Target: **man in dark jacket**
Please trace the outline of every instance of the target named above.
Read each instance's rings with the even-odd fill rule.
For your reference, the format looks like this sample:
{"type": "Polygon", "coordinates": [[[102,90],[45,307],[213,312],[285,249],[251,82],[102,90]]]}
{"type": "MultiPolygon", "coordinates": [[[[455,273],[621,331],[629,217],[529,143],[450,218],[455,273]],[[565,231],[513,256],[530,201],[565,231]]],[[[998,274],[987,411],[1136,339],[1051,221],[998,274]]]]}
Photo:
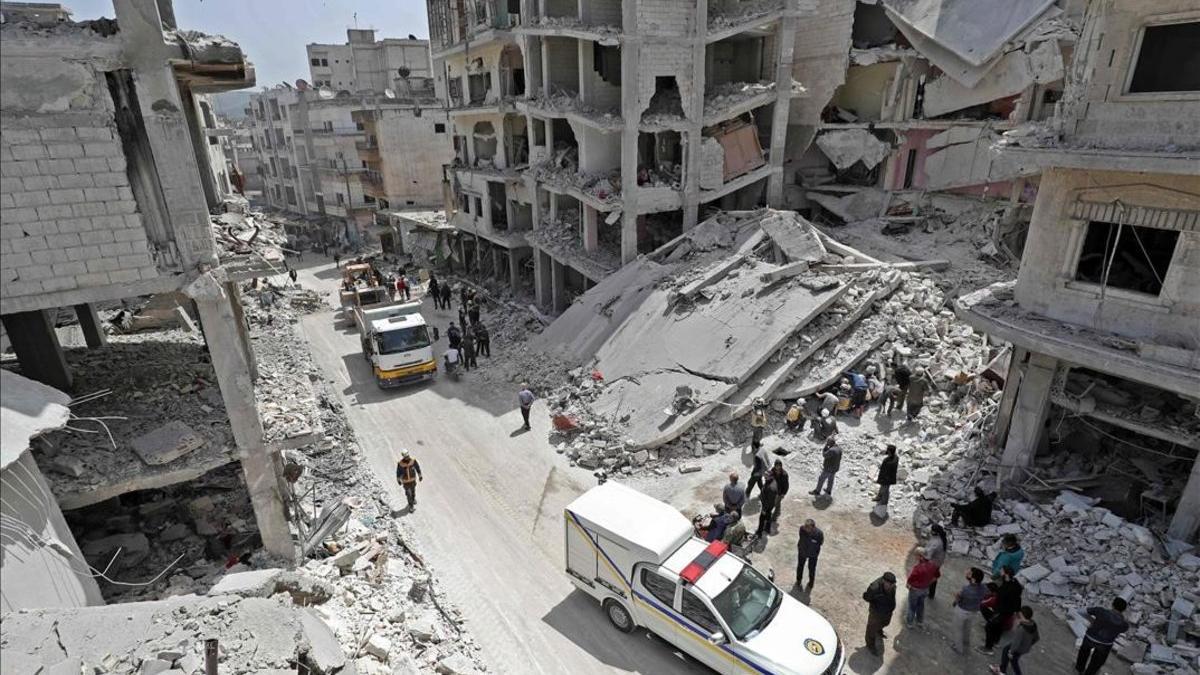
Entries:
{"type": "Polygon", "coordinates": [[[976,650],[989,655],[994,654],[994,647],[999,641],[1011,619],[1021,609],[1023,587],[1014,579],[1015,573],[1011,567],[1005,566],[1001,571],[999,584],[989,584],[989,588],[995,586],[995,605],[982,607],[981,612],[985,620],[985,644],[976,650]]]}
{"type": "Polygon", "coordinates": [[[911,381],[911,372],[907,364],[901,363],[893,370],[894,387],[891,388],[889,395],[886,401],[886,409],[885,413],[890,417],[893,410],[898,408],[903,410],[906,400],[908,391],[911,381]]]}
{"type": "Polygon", "coordinates": [[[772,468],[771,475],[775,482],[777,491],[777,496],[776,503],[772,519],[772,524],[776,526],[780,517],[782,504],[790,486],[790,480],[781,460],[776,460],[772,468]]]}
{"type": "Polygon", "coordinates": [[[482,322],[477,322],[474,327],[477,346],[477,353],[482,356],[490,358],[490,334],[482,322]]]}
{"type": "Polygon", "coordinates": [[[877,656],[882,656],[882,641],[884,637],[883,628],[890,623],[896,604],[895,594],[896,588],[896,576],[890,572],[885,572],[881,577],[872,582],[862,596],[864,601],[868,602],[869,608],[865,636],[866,646],[871,653],[877,656]]]}
{"type": "Polygon", "coordinates": [[[1095,675],[1106,661],[1112,649],[1115,639],[1122,633],[1128,630],[1129,626],[1123,615],[1128,604],[1122,597],[1115,597],[1109,609],[1095,606],[1086,610],[1090,623],[1077,654],[1075,665],[1075,671],[1084,675],[1095,675]]]}
{"type": "Polygon", "coordinates": [[[470,326],[466,326],[462,338],[462,346],[464,369],[468,371],[473,368],[478,368],[474,331],[470,326]]]}
{"type": "Polygon", "coordinates": [[[760,495],[760,514],[759,523],[754,536],[758,538],[769,533],[771,524],[779,497],[777,485],[772,472],[768,472],[763,480],[760,495]]]}
{"type": "Polygon", "coordinates": [[[1021,607],[1017,626],[1013,629],[1013,636],[1010,642],[1002,649],[1000,664],[990,666],[991,672],[996,674],[1007,675],[1010,664],[1015,675],[1022,675],[1020,659],[1024,654],[1028,653],[1040,638],[1037,624],[1033,619],[1033,609],[1027,605],[1021,607]]]}
{"type": "Polygon", "coordinates": [[[799,529],[799,536],[797,545],[798,551],[798,558],[795,587],[801,587],[803,580],[803,569],[807,564],[809,575],[807,589],[811,589],[815,581],[815,570],[824,539],[823,532],[817,527],[812,519],[807,519],[799,529]]]}
{"type": "Polygon", "coordinates": [[[441,308],[441,301],[439,293],[440,291],[439,282],[433,274],[430,274],[427,289],[427,294],[433,298],[436,310],[441,308]]]}
{"type": "Polygon", "coordinates": [[[919,368],[915,377],[911,379],[907,392],[906,405],[907,422],[915,422],[923,407],[926,394],[933,385],[931,381],[928,372],[923,368],[919,368]]]}
{"type": "Polygon", "coordinates": [[[449,346],[456,349],[460,348],[462,340],[462,335],[459,329],[454,322],[451,322],[446,333],[449,346]]]}
{"type": "Polygon", "coordinates": [[[452,290],[450,285],[448,282],[440,285],[440,289],[439,291],[443,310],[449,310],[452,296],[452,290]]]}
{"type": "Polygon", "coordinates": [[[830,495],[832,490],[835,476],[839,469],[842,456],[842,451],[836,442],[836,437],[830,437],[826,441],[823,453],[823,465],[816,488],[809,493],[815,495],[821,494],[823,486],[825,495],[830,495]]]}
{"type": "Polygon", "coordinates": [[[891,486],[897,482],[898,464],[897,448],[893,443],[886,446],[884,458],[880,465],[876,482],[880,487],[875,499],[875,503],[885,506],[889,503],[891,486]]]}

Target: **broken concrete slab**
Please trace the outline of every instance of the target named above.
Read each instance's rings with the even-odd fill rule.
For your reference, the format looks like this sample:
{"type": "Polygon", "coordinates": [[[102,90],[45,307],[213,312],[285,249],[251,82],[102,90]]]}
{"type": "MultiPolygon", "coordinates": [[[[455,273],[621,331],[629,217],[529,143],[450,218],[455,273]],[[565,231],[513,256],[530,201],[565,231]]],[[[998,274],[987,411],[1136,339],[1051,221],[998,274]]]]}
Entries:
{"type": "Polygon", "coordinates": [[[821,261],[826,257],[827,251],[808,220],[791,213],[778,212],[763,218],[760,223],[762,229],[775,245],[779,247],[789,263],[805,262],[814,263],[821,261]]]}
{"type": "Polygon", "coordinates": [[[63,427],[69,421],[71,413],[68,405],[71,399],[69,395],[59,390],[7,370],[0,370],[0,469],[5,468],[16,461],[29,447],[31,439],[46,431],[63,427]]]}
{"type": "Polygon", "coordinates": [[[815,190],[807,191],[807,197],[846,222],[857,222],[877,217],[883,211],[888,199],[887,193],[881,189],[868,188],[843,196],[825,194],[815,190]]]}
{"type": "Polygon", "coordinates": [[[846,170],[860,161],[866,169],[871,169],[887,158],[891,151],[891,145],[881,140],[871,132],[865,129],[842,129],[822,132],[816,139],[816,144],[821,150],[839,170],[846,170]]]}
{"type": "Polygon", "coordinates": [[[850,369],[865,358],[886,340],[886,318],[871,316],[857,323],[819,358],[811,358],[794,369],[788,381],[777,389],[772,397],[784,399],[797,399],[823,390],[833,385],[850,369]]]}

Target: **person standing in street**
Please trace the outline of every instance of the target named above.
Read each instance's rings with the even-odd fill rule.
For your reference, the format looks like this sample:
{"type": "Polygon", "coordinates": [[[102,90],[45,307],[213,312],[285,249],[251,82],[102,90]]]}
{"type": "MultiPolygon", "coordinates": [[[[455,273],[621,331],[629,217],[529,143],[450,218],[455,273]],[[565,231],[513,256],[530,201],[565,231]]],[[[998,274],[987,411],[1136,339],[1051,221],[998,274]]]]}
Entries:
{"type": "Polygon", "coordinates": [[[994,654],[994,648],[1009,625],[1013,616],[1018,612],[1021,606],[1023,587],[1014,579],[1015,571],[1010,567],[1006,566],[1001,569],[1001,580],[996,584],[994,602],[990,607],[986,601],[981,608],[981,613],[985,620],[985,644],[976,650],[981,653],[989,655],[994,654]]]}
{"type": "Polygon", "coordinates": [[[865,634],[865,643],[868,650],[875,656],[882,656],[884,634],[883,629],[890,624],[896,605],[895,593],[897,580],[894,574],[889,571],[871,583],[863,594],[863,600],[868,603],[868,617],[865,634]]]}
{"type": "Polygon", "coordinates": [[[760,397],[754,400],[750,417],[750,424],[752,428],[752,436],[751,447],[756,450],[760,447],[763,434],[767,425],[767,416],[766,403],[764,399],[760,397]]]}
{"type": "Polygon", "coordinates": [[[919,368],[915,376],[911,381],[908,388],[906,402],[906,408],[907,422],[911,423],[916,421],[919,414],[923,407],[926,394],[932,385],[928,373],[925,368],[919,368]]]}
{"type": "Polygon", "coordinates": [[[340,263],[341,257],[340,253],[336,252],[333,254],[333,258],[335,263],[335,267],[340,269],[340,263]]]}
{"type": "Polygon", "coordinates": [[[462,347],[464,370],[469,372],[472,368],[477,369],[478,365],[476,355],[475,339],[473,329],[466,325],[462,337],[462,347]]]}
{"type": "Polygon", "coordinates": [[[956,633],[951,635],[952,645],[957,654],[964,655],[969,650],[970,642],[971,626],[975,616],[979,612],[982,601],[986,594],[987,590],[983,583],[984,571],[975,566],[965,572],[966,583],[956,594],[953,604],[956,612],[954,620],[956,633]]]}
{"type": "Polygon", "coordinates": [[[769,453],[764,449],[760,447],[754,452],[752,469],[746,490],[746,499],[750,498],[755,487],[762,487],[766,474],[769,472],[771,459],[769,453]]]}
{"type": "Polygon", "coordinates": [[[1075,664],[1075,672],[1084,675],[1096,675],[1107,660],[1116,638],[1130,628],[1123,614],[1127,607],[1126,601],[1120,597],[1115,597],[1111,604],[1111,609],[1100,607],[1091,607],[1085,611],[1090,623],[1077,653],[1075,664]]]}
{"type": "Polygon", "coordinates": [[[440,290],[440,285],[435,275],[430,273],[427,289],[427,294],[433,298],[435,306],[435,309],[441,309],[441,299],[439,294],[440,290]]]}
{"type": "Polygon", "coordinates": [[[815,489],[809,493],[814,496],[819,495],[824,487],[824,494],[830,497],[836,474],[840,468],[840,463],[842,456],[842,451],[836,442],[836,436],[831,436],[826,441],[823,453],[823,466],[815,489]]]}
{"type": "Polygon", "coordinates": [[[453,321],[448,326],[446,334],[448,343],[451,348],[458,349],[460,348],[462,340],[462,334],[457,326],[453,321]]]}
{"type": "Polygon", "coordinates": [[[479,323],[480,319],[480,309],[478,301],[474,299],[472,299],[468,307],[467,312],[468,318],[472,325],[479,323]]]}
{"type": "Polygon", "coordinates": [[[452,290],[449,282],[441,284],[440,289],[440,294],[442,309],[447,311],[450,310],[450,304],[452,296],[452,290]]]}
{"type": "Polygon", "coordinates": [[[927,556],[926,550],[922,547],[918,547],[915,552],[917,563],[909,573],[906,585],[908,590],[906,618],[905,623],[908,628],[923,627],[925,601],[928,594],[930,585],[935,581],[940,574],[938,567],[927,556]]]}
{"type": "Polygon", "coordinates": [[[816,526],[813,519],[807,519],[799,529],[797,548],[798,555],[795,587],[800,588],[803,583],[804,568],[807,566],[809,578],[806,590],[811,590],[815,582],[815,571],[820,553],[824,540],[823,532],[816,526]]]}
{"type": "MultiPolygon", "coordinates": [[[[947,534],[944,528],[938,523],[934,523],[931,527],[931,533],[927,540],[925,545],[927,557],[938,567],[940,577],[940,571],[946,559],[948,548],[948,543],[947,534]]],[[[929,587],[928,598],[931,600],[935,598],[937,585],[936,577],[929,587]]]]}
{"type": "Polygon", "coordinates": [[[911,382],[911,371],[907,364],[901,363],[893,370],[893,377],[895,386],[892,388],[886,404],[887,409],[886,414],[890,417],[893,410],[896,409],[903,410],[906,403],[907,395],[911,382]]]}
{"type": "Polygon", "coordinates": [[[897,482],[898,464],[897,448],[893,443],[886,446],[885,454],[878,471],[876,483],[880,486],[874,500],[876,504],[882,507],[883,513],[886,513],[890,497],[890,489],[897,482]]]}
{"type": "Polygon", "coordinates": [[[1014,675],[1022,675],[1020,659],[1023,655],[1028,653],[1040,638],[1037,625],[1033,619],[1033,609],[1027,605],[1020,607],[1019,620],[1013,631],[1012,640],[1001,650],[1001,657],[999,665],[990,666],[991,673],[1007,675],[1009,665],[1011,665],[1014,675]]]}
{"type": "Polygon", "coordinates": [[[531,429],[530,422],[530,411],[535,399],[534,395],[530,390],[528,384],[522,382],[521,388],[518,394],[518,400],[523,420],[523,429],[527,431],[531,429]]]}
{"type": "Polygon", "coordinates": [[[822,408],[819,413],[819,417],[813,422],[814,432],[818,439],[824,440],[836,435],[839,431],[838,425],[832,413],[829,410],[822,408]]]}
{"type": "Polygon", "coordinates": [[[754,536],[759,539],[765,534],[770,534],[770,526],[773,520],[779,497],[778,489],[772,473],[768,472],[763,479],[760,497],[760,513],[758,526],[754,536]]]}
{"type": "Polygon", "coordinates": [[[778,493],[772,518],[772,525],[777,525],[781,512],[782,505],[790,486],[790,478],[783,465],[782,460],[776,459],[771,471],[771,476],[775,483],[777,492],[778,493]]]}
{"type": "Polygon", "coordinates": [[[739,475],[735,472],[729,473],[729,481],[724,488],[722,493],[723,503],[726,511],[736,511],[741,512],[745,503],[747,498],[746,491],[739,483],[739,475]]]}
{"type": "Polygon", "coordinates": [[[408,507],[410,511],[415,509],[416,501],[415,490],[417,481],[423,481],[423,477],[419,463],[410,454],[405,448],[401,453],[401,459],[397,464],[396,477],[405,494],[408,507]]]}
{"type": "Polygon", "coordinates": [[[485,357],[490,358],[490,335],[486,327],[482,322],[477,322],[474,327],[477,350],[478,354],[485,357]]]}

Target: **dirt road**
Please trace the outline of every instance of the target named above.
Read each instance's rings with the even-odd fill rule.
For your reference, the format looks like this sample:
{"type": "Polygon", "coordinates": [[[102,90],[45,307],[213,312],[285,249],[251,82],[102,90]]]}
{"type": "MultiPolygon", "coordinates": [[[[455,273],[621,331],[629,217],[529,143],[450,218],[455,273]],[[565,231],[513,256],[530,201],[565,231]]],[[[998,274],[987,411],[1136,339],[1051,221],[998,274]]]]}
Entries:
{"type": "MultiPolygon", "coordinates": [[[[670,673],[705,672],[701,666],[672,652],[660,640],[640,631],[627,636],[611,628],[595,602],[573,589],[563,571],[562,510],[567,503],[595,482],[588,472],[568,468],[546,441],[549,422],[541,402],[534,406],[533,432],[523,433],[513,391],[491,391],[473,384],[472,373],[457,382],[439,378],[437,382],[384,392],[376,386],[352,328],[334,325],[330,312],[308,316],[301,325],[316,360],[335,384],[366,456],[397,504],[403,499],[394,480],[395,462],[404,446],[420,461],[426,479],[419,485],[417,510],[401,516],[414,522],[421,549],[438,572],[438,582],[463,613],[467,627],[483,648],[483,659],[498,673],[670,673]]],[[[323,290],[330,288],[331,269],[307,270],[305,276],[323,290]]],[[[427,317],[443,327],[453,318],[427,304],[427,317]]]]}

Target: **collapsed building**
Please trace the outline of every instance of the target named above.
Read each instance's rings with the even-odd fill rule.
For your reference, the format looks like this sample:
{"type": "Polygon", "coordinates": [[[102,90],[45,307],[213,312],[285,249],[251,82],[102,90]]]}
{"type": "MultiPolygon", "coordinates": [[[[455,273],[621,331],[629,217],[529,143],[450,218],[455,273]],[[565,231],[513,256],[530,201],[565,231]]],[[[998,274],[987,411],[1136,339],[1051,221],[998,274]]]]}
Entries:
{"type": "Polygon", "coordinates": [[[311,81],[277,85],[250,98],[251,139],[257,155],[257,168],[263,180],[263,198],[271,207],[310,218],[306,240],[341,245],[381,242],[390,253],[397,242],[381,213],[439,206],[443,200],[441,168],[450,158],[448,119],[430,74],[426,40],[374,40],[373,30],[349,29],[347,45],[309,45],[311,81]]]}
{"type": "Polygon", "coordinates": [[[455,160],[447,175],[451,196],[446,205],[453,225],[471,235],[460,240],[461,256],[475,271],[533,291],[539,303],[561,312],[570,301],[622,265],[694,227],[707,207],[738,208],[781,201],[782,169],[792,99],[803,93],[790,68],[798,23],[807,12],[798,2],[663,2],[657,0],[549,3],[480,1],[470,4],[431,0],[428,4],[435,77],[443,79],[454,128],[455,160]]]}
{"type": "Polygon", "coordinates": [[[1119,0],[1097,0],[1087,5],[1081,36],[1056,115],[1048,124],[1026,125],[1006,132],[997,156],[1023,174],[1041,172],[1041,184],[1017,281],[988,287],[963,297],[956,308],[962,320],[1016,347],[997,421],[996,438],[1004,447],[1002,464],[1018,480],[1037,472],[1038,457],[1049,443],[1066,444],[1076,453],[1093,453],[1108,447],[1149,467],[1147,476],[1123,483],[1129,499],[1169,520],[1168,534],[1183,541],[1194,538],[1200,525],[1200,315],[1196,290],[1200,285],[1200,105],[1195,43],[1200,36],[1200,16],[1189,2],[1144,4],[1119,0]]]}
{"type": "MultiPolygon", "coordinates": [[[[294,554],[276,473],[277,454],[264,444],[249,368],[249,343],[243,326],[237,286],[221,270],[210,228],[209,211],[223,197],[215,185],[196,95],[250,86],[255,75],[238,46],[226,40],[177,29],[168,4],[161,12],[118,2],[116,20],[58,24],[51,29],[14,21],[3,26],[6,51],[0,120],[3,125],[3,283],[0,298],[4,326],[24,376],[77,395],[76,379],[90,376],[69,366],[55,329],[59,308],[73,308],[89,348],[109,349],[96,305],[145,295],[178,293],[203,328],[211,359],[207,381],[228,414],[229,445],[208,442],[208,451],[182,457],[200,437],[166,432],[149,440],[144,458],[133,448],[132,438],[123,438],[101,467],[74,466],[51,482],[60,501],[75,492],[70,480],[85,472],[98,483],[86,487],[109,498],[145,487],[145,480],[161,486],[196,477],[195,461],[212,461],[214,454],[240,460],[264,546],[271,553],[290,559],[294,554]]],[[[187,406],[207,405],[195,389],[181,400],[187,406]]]]}

